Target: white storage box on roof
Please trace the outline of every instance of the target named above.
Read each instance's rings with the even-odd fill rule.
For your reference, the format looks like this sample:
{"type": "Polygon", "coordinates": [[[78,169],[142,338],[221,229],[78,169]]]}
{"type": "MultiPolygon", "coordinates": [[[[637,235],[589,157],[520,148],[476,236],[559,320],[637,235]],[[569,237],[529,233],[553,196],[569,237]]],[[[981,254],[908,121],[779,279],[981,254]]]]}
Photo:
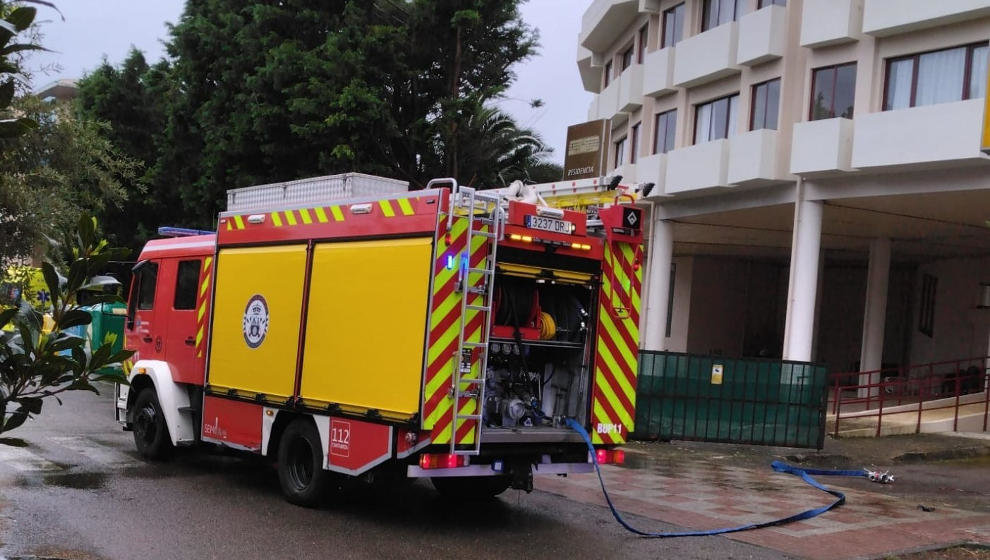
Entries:
{"type": "Polygon", "coordinates": [[[309,178],[286,182],[267,184],[227,190],[227,211],[242,212],[280,206],[300,206],[336,200],[380,196],[402,193],[408,191],[408,182],[358,173],[347,173],[335,175],[309,178]]]}

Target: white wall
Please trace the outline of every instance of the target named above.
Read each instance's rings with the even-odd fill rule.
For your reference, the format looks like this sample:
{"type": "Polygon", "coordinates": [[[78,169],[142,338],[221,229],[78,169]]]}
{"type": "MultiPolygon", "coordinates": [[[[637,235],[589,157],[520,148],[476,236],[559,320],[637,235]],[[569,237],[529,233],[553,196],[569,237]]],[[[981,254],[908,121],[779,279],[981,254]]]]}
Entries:
{"type": "Polygon", "coordinates": [[[990,335],[990,309],[977,309],[981,281],[990,283],[990,257],[979,258],[940,260],[919,267],[914,290],[914,306],[911,325],[911,363],[916,364],[984,356],[990,351],[987,346],[990,335]],[[929,337],[918,330],[920,299],[922,276],[926,273],[935,276],[937,281],[934,311],[933,336],[929,337]]]}

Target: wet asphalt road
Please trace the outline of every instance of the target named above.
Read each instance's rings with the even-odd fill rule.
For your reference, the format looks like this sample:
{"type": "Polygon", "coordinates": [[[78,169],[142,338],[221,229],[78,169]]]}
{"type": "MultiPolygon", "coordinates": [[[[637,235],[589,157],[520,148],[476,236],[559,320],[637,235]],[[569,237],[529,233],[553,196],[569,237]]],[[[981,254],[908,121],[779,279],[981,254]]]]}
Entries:
{"type": "MultiPolygon", "coordinates": [[[[49,401],[41,417],[9,434],[8,445],[0,444],[0,558],[39,557],[95,559],[222,558],[493,558],[785,558],[780,553],[719,537],[644,541],[629,534],[616,524],[606,509],[537,491],[529,495],[511,490],[492,503],[467,505],[440,501],[428,482],[420,481],[397,488],[354,487],[320,509],[302,509],[282,500],[274,470],[259,458],[204,449],[184,450],[167,463],[145,463],[134,452],[130,433],[122,432],[112,418],[112,388],[100,396],[78,393],[67,396],[64,407],[49,401]]],[[[659,530],[676,529],[650,520],[628,516],[637,526],[659,530]]]]}

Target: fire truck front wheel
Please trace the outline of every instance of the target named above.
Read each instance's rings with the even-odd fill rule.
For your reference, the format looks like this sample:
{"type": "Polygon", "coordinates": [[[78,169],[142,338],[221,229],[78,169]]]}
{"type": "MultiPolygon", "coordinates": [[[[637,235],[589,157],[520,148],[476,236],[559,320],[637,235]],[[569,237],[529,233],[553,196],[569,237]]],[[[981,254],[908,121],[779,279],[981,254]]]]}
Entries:
{"type": "Polygon", "coordinates": [[[322,447],[318,431],[312,421],[306,418],[298,418],[286,428],[279,441],[277,467],[281,487],[286,498],[291,503],[306,507],[313,507],[319,504],[328,487],[331,474],[323,469],[322,447]]]}
{"type": "Polygon", "coordinates": [[[135,399],[133,411],[133,434],[136,447],[139,453],[146,458],[154,460],[159,460],[167,457],[173,449],[172,443],[161,407],[154,388],[149,387],[142,390],[135,399]]]}

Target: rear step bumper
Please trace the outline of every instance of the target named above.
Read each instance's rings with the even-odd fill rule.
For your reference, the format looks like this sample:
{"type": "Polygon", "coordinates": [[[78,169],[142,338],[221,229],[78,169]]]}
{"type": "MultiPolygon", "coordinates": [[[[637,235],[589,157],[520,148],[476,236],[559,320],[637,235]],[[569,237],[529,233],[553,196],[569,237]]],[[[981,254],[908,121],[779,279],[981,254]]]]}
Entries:
{"type": "Polygon", "coordinates": [[[536,427],[506,428],[497,428],[483,427],[481,434],[482,444],[505,443],[584,443],[581,435],[568,428],[536,427]]]}
{"type": "MultiPolygon", "coordinates": [[[[424,469],[416,465],[408,466],[407,477],[412,478],[455,477],[468,477],[497,476],[510,474],[502,470],[496,470],[494,464],[478,464],[455,468],[435,469],[424,469]]],[[[588,462],[583,463],[541,463],[532,465],[532,475],[554,475],[591,473],[594,469],[593,463],[588,462]]]]}

